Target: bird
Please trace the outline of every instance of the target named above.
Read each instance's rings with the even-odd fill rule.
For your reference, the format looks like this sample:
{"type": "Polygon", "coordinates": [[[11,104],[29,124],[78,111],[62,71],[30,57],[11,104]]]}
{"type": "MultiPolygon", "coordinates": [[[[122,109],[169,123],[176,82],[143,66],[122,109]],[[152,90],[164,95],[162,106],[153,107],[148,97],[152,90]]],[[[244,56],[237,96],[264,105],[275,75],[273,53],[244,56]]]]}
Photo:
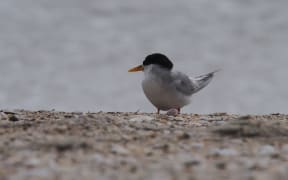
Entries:
{"type": "Polygon", "coordinates": [[[147,98],[157,109],[157,114],[159,114],[161,109],[163,111],[168,111],[171,109],[177,109],[179,114],[182,108],[191,103],[191,96],[199,91],[209,84],[212,79],[214,75],[218,70],[202,75],[195,77],[190,77],[182,72],[176,71],[172,71],[173,67],[173,63],[171,61],[166,55],[159,53],[154,53],[147,56],[146,57],[141,65],[135,67],[128,70],[128,72],[133,72],[144,71],[144,78],[142,81],[142,88],[147,98]]]}

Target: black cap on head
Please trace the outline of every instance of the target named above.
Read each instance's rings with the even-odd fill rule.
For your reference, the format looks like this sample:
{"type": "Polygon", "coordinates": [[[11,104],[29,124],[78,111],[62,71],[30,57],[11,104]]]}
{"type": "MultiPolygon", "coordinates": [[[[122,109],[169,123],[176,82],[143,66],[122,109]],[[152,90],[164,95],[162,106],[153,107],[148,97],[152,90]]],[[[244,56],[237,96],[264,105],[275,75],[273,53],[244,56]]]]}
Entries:
{"type": "Polygon", "coordinates": [[[173,64],[165,55],[158,53],[153,53],[155,54],[151,54],[147,56],[143,62],[144,67],[146,65],[154,64],[162,66],[164,68],[166,68],[170,70],[173,68],[173,64]]]}

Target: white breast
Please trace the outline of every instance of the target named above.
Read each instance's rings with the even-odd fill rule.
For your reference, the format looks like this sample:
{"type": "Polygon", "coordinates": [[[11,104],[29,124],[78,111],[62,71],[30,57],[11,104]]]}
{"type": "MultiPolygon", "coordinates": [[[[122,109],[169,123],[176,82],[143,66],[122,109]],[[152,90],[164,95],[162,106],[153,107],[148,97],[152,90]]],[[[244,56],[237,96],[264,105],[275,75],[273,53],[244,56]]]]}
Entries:
{"type": "Polygon", "coordinates": [[[149,100],[155,107],[160,109],[161,110],[168,110],[172,108],[181,108],[186,105],[190,103],[190,97],[178,92],[173,86],[166,81],[160,78],[164,76],[159,76],[159,74],[154,74],[150,72],[147,73],[145,73],[145,77],[143,81],[142,82],[142,86],[144,93],[149,100]]]}

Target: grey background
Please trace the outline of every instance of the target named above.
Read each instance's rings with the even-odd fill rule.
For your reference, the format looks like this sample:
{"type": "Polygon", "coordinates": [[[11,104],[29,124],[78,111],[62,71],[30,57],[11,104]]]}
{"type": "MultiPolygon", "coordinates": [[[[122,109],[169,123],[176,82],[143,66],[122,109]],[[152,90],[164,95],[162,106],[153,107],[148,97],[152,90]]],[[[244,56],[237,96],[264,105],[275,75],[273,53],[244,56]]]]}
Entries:
{"type": "Polygon", "coordinates": [[[34,110],[43,109],[51,109],[73,111],[138,111],[151,112],[155,110],[142,93],[141,82],[143,74],[126,72],[131,67],[140,64],[147,54],[154,52],[162,52],[171,58],[175,64],[175,69],[180,70],[192,76],[200,75],[219,68],[223,69],[205,89],[194,96],[192,104],[184,108],[184,112],[197,113],[227,112],[232,113],[265,113],[280,112],[287,113],[288,87],[287,81],[288,51],[288,0],[181,0],[177,1],[169,0],[148,0],[144,1],[124,0],[1,0],[0,8],[0,109],[7,109],[21,108],[34,110]]]}

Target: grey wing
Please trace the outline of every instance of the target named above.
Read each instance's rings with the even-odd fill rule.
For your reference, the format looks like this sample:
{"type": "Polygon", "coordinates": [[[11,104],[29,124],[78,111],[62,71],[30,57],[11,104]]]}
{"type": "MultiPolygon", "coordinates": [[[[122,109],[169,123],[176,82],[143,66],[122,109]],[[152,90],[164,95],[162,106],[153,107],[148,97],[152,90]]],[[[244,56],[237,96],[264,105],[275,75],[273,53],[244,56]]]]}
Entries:
{"type": "Polygon", "coordinates": [[[188,76],[180,72],[175,72],[172,77],[173,81],[173,85],[175,86],[176,90],[184,94],[185,95],[192,95],[196,89],[196,86],[195,88],[194,84],[188,76]]]}
{"type": "Polygon", "coordinates": [[[208,85],[212,79],[215,73],[219,71],[220,70],[216,70],[216,71],[211,72],[207,74],[199,76],[192,78],[194,77],[190,77],[190,79],[192,82],[194,88],[195,88],[193,93],[195,93],[199,91],[208,85]]]}

